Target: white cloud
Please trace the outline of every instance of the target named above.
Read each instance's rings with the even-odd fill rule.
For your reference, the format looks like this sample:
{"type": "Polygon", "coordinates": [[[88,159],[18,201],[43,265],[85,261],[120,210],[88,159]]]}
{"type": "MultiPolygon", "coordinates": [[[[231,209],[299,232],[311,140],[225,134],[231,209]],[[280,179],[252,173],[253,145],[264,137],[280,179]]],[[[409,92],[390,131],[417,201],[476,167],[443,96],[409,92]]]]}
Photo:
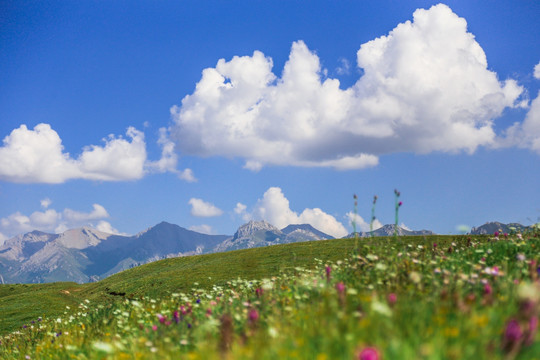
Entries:
{"type": "Polygon", "coordinates": [[[46,199],[42,199],[40,203],[42,208],[47,209],[49,207],[52,202],[49,198],[44,198],[46,199]]]}
{"type": "Polygon", "coordinates": [[[84,147],[81,154],[75,159],[69,153],[65,153],[60,136],[49,124],[40,123],[31,130],[24,125],[14,130],[3,139],[3,145],[0,149],[0,180],[21,183],[61,183],[73,179],[81,179],[105,181],[120,181],[141,179],[148,171],[155,172],[173,172],[179,174],[180,178],[190,181],[194,179],[193,173],[176,171],[177,156],[174,150],[175,144],[168,139],[165,129],[160,129],[160,138],[158,143],[162,148],[162,154],[161,159],[154,161],[147,161],[146,145],[144,138],[144,133],[132,127],[127,128],[126,137],[110,135],[104,141],[103,146],[93,145],[84,147]]]}
{"type": "Polygon", "coordinates": [[[204,234],[211,235],[215,234],[211,226],[209,225],[203,224],[201,225],[195,225],[190,227],[189,230],[204,234]]]}
{"type": "Polygon", "coordinates": [[[290,208],[289,200],[284,195],[282,191],[279,187],[271,187],[264,193],[263,198],[258,200],[253,210],[250,214],[249,218],[264,220],[279,228],[283,228],[290,224],[309,224],[319,230],[335,237],[340,237],[346,235],[347,231],[343,225],[332,216],[318,208],[306,209],[299,215],[290,208]]]}
{"type": "Polygon", "coordinates": [[[201,199],[195,198],[191,198],[188,203],[192,206],[191,215],[198,217],[213,217],[222,215],[223,211],[212,204],[204,201],[201,199]]]}
{"type": "Polygon", "coordinates": [[[0,232],[0,246],[2,246],[7,239],[8,241],[8,237],[0,232]]]}
{"type": "Polygon", "coordinates": [[[93,227],[101,231],[115,234],[119,234],[118,230],[114,229],[111,224],[102,220],[109,217],[107,210],[102,206],[94,203],[92,212],[83,212],[74,210],[67,208],[60,212],[53,209],[47,209],[44,211],[36,211],[29,215],[25,215],[20,212],[16,212],[0,219],[0,237],[9,238],[21,234],[35,230],[50,232],[59,233],[71,228],[75,228],[83,226],[88,226],[93,227]]]}
{"type": "Polygon", "coordinates": [[[158,144],[161,146],[162,150],[161,158],[157,161],[147,163],[147,167],[152,171],[161,173],[168,172],[175,172],[178,170],[176,168],[178,160],[178,157],[175,151],[175,144],[169,139],[166,128],[159,128],[159,137],[158,144]]]}
{"type": "MultiPolygon", "coordinates": [[[[523,122],[517,122],[505,131],[505,136],[499,140],[499,145],[501,147],[516,146],[522,148],[527,148],[540,154],[540,90],[537,96],[532,102],[523,122]]],[[[536,78],[540,79],[540,63],[534,67],[534,74],[536,78]]]]}
{"type": "Polygon", "coordinates": [[[407,225],[402,222],[399,226],[403,229],[408,231],[412,231],[407,225]]]}
{"type": "Polygon", "coordinates": [[[358,169],[377,165],[379,155],[394,152],[412,151],[416,153],[474,151],[480,146],[491,146],[494,142],[493,120],[500,116],[506,107],[519,106],[518,99],[524,89],[513,80],[499,81],[496,74],[488,69],[485,53],[467,28],[465,19],[458,17],[447,5],[439,4],[427,10],[420,9],[415,11],[413,20],[400,24],[388,34],[361,45],[357,55],[357,61],[364,74],[353,87],[342,90],[337,79],[326,78],[318,57],[302,41],[294,42],[280,79],[272,72],[273,60],[257,50],[252,56],[234,57],[228,62],[221,58],[215,67],[204,70],[193,94],[186,96],[180,106],[172,106],[171,111],[174,122],[170,132],[180,151],[191,155],[237,157],[244,158],[248,169],[257,171],[267,164],[280,165],[333,167],[339,169],[358,169]]]}
{"type": "Polygon", "coordinates": [[[523,123],[516,123],[506,131],[506,138],[502,140],[505,146],[517,146],[523,148],[527,148],[540,154],[540,91],[537,97],[533,100],[523,123]]]}
{"type": "Polygon", "coordinates": [[[236,214],[241,215],[245,213],[247,208],[247,206],[239,202],[238,202],[235,207],[234,211],[236,214]]]}
{"type": "Polygon", "coordinates": [[[105,233],[117,235],[128,235],[125,233],[121,233],[108,222],[103,220],[100,220],[95,227],[97,230],[105,233]]]}
{"type": "Polygon", "coordinates": [[[86,213],[73,210],[68,208],[63,211],[63,218],[67,221],[71,223],[84,223],[90,221],[109,217],[108,213],[104,207],[98,204],[93,204],[93,209],[90,213],[86,213]]]}
{"type": "MultiPolygon", "coordinates": [[[[353,227],[353,221],[356,221],[356,231],[359,232],[370,232],[371,230],[371,225],[370,223],[365,221],[360,215],[356,214],[353,213],[355,212],[348,212],[346,215],[347,218],[351,227],[353,227]]],[[[373,222],[373,230],[375,230],[380,228],[384,225],[377,219],[376,218],[373,222]]]]}
{"type": "Polygon", "coordinates": [[[350,71],[351,67],[350,63],[347,59],[343,58],[342,58],[338,61],[340,61],[340,67],[339,65],[336,69],[337,74],[340,75],[346,75],[350,74],[350,71]]]}
{"type": "Polygon", "coordinates": [[[182,171],[180,171],[178,172],[178,176],[179,178],[188,182],[197,182],[197,179],[194,174],[192,170],[188,168],[187,168],[182,171]]]}

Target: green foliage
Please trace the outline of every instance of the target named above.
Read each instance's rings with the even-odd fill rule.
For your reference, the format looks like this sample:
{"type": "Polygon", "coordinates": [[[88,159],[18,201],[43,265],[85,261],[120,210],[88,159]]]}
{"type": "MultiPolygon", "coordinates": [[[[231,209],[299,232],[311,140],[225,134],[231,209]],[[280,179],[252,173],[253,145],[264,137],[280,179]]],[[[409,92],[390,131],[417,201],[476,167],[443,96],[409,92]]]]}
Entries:
{"type": "MultiPolygon", "coordinates": [[[[0,287],[0,306],[16,301],[20,305],[35,306],[41,297],[60,302],[56,308],[43,312],[43,321],[21,320],[17,331],[0,337],[0,358],[13,359],[37,358],[112,359],[253,359],[353,359],[368,348],[374,349],[385,359],[411,358],[426,359],[535,359],[540,351],[539,335],[534,332],[531,342],[527,337],[528,319],[538,315],[540,296],[537,270],[539,239],[534,233],[521,238],[513,237],[496,241],[487,236],[474,237],[458,236],[403,237],[397,242],[387,238],[371,238],[361,241],[357,250],[352,239],[300,243],[159,261],[123,272],[94,284],[7,285],[0,287]],[[522,333],[513,343],[506,331],[510,318],[520,325],[522,333]]],[[[9,317],[18,316],[15,310],[9,317]]]]}

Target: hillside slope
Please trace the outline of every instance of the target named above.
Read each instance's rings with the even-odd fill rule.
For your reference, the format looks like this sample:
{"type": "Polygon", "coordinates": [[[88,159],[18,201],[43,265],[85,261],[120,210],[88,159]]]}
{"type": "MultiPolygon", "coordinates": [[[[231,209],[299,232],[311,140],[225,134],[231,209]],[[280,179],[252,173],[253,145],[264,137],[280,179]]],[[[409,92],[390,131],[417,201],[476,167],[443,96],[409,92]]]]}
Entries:
{"type": "MultiPolygon", "coordinates": [[[[271,277],[277,275],[282,271],[289,271],[297,267],[313,267],[315,258],[325,261],[337,261],[350,255],[354,248],[355,241],[351,239],[336,239],[296,243],[179,258],[161,260],[124,271],[97,282],[84,284],[68,283],[8,285],[0,285],[0,309],[0,335],[14,330],[23,324],[42,316],[56,316],[63,313],[66,305],[79,304],[86,299],[98,304],[121,300],[125,297],[134,297],[145,296],[160,297],[175,292],[189,292],[196,282],[198,288],[210,288],[214,285],[224,285],[227,281],[239,278],[248,279],[258,279],[271,277]]],[[[442,246],[453,241],[460,241],[463,237],[438,235],[425,237],[402,237],[399,242],[430,245],[433,241],[442,246]]],[[[361,242],[360,246],[368,246],[393,240],[386,238],[373,238],[361,242]]]]}

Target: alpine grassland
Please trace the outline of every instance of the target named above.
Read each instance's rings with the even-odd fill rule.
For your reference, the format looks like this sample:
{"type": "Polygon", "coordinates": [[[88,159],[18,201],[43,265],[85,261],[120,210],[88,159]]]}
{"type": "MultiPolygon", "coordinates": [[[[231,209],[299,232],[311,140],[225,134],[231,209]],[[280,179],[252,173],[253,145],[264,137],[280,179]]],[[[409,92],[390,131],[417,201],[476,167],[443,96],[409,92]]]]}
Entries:
{"type": "Polygon", "coordinates": [[[539,261],[540,238],[538,230],[523,234],[495,234],[491,236],[450,236],[362,238],[307,242],[164,260],[128,270],[96,283],[86,284],[62,283],[39,285],[4,285],[0,287],[1,322],[0,359],[398,359],[540,359],[540,341],[537,331],[540,302],[539,261]]]}

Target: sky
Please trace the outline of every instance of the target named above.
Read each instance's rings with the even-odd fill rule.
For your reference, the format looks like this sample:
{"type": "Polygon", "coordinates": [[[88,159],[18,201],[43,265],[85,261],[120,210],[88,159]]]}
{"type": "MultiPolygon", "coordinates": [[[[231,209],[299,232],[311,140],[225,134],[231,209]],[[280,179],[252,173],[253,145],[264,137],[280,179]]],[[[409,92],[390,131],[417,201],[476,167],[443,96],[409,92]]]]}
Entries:
{"type": "Polygon", "coordinates": [[[208,234],[232,234],[248,220],[265,220],[280,228],[296,223],[307,223],[337,238],[353,232],[352,219],[360,231],[369,230],[374,198],[377,194],[374,227],[395,222],[395,190],[400,191],[399,224],[413,230],[428,229],[441,234],[456,234],[489,221],[518,222],[527,225],[540,221],[540,17],[540,2],[526,0],[493,2],[489,1],[291,1],[5,1],[0,2],[0,244],[13,236],[34,230],[53,232],[84,226],[115,234],[135,234],[163,221],[208,234]],[[355,215],[353,193],[359,198],[355,215]]]}

